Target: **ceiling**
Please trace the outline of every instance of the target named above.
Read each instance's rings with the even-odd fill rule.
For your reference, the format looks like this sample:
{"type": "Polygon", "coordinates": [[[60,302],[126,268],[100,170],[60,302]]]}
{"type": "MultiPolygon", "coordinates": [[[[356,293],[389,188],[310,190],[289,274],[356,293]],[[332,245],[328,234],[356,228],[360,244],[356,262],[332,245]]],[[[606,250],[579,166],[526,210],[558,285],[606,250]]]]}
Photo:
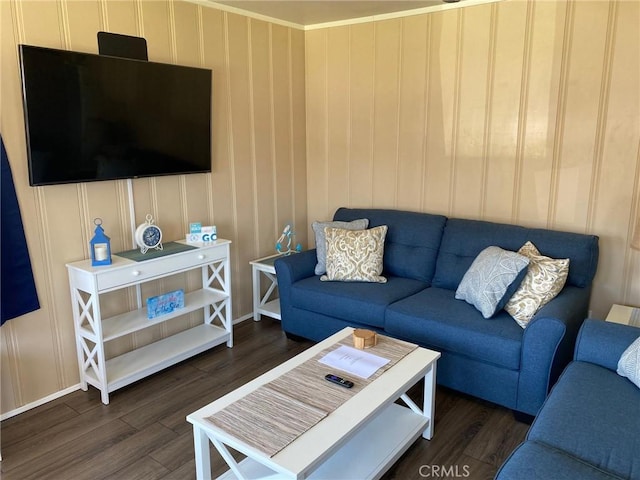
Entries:
{"type": "Polygon", "coordinates": [[[383,0],[374,1],[356,0],[251,0],[216,0],[212,3],[237,9],[305,27],[313,25],[391,14],[430,7],[438,9],[444,7],[452,6],[452,3],[473,3],[472,0],[383,0]]]}

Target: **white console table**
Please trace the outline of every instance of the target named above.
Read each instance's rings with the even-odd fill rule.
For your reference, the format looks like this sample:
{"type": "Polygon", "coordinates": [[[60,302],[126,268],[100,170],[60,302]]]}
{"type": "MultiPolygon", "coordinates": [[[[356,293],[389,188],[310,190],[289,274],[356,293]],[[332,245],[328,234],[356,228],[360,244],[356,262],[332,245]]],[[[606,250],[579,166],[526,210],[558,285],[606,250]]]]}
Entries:
{"type": "Polygon", "coordinates": [[[196,244],[198,248],[138,262],[114,255],[110,266],[93,267],[90,259],[67,264],[71,293],[81,385],[83,390],[87,390],[89,384],[99,389],[103,404],[109,404],[109,393],[220,344],[226,343],[229,348],[233,345],[232,326],[231,289],[229,250],[231,241],[220,239],[215,242],[204,244],[196,244]],[[202,288],[185,294],[185,307],[153,319],[148,319],[146,307],[107,318],[101,316],[100,295],[108,292],[133,286],[193,269],[202,269],[202,288]],[[110,359],[105,358],[105,343],[200,309],[204,310],[204,323],[110,359]]]}
{"type": "Polygon", "coordinates": [[[277,278],[274,264],[277,259],[287,255],[284,254],[275,254],[270,256],[251,261],[252,270],[253,304],[253,311],[254,321],[260,321],[260,315],[267,316],[281,321],[280,305],[279,298],[275,296],[277,285],[277,278]],[[261,289],[261,275],[265,277],[269,282],[265,293],[262,296],[261,289]]]}

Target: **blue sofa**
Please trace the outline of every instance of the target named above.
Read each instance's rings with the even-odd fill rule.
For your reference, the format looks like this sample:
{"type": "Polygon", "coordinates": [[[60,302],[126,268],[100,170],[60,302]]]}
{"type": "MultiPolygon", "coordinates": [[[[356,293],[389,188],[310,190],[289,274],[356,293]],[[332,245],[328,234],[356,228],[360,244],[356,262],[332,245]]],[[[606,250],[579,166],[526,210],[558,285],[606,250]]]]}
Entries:
{"type": "Polygon", "coordinates": [[[535,415],[545,399],[550,387],[571,358],[576,334],[588,311],[592,280],[596,271],[599,251],[597,236],[554,231],[481,221],[450,218],[441,215],[393,210],[339,208],[333,220],[350,221],[360,218],[369,218],[369,227],[388,225],[384,254],[384,275],[389,280],[385,283],[323,282],[314,273],[317,252],[310,250],[277,260],[275,265],[279,289],[283,331],[290,335],[320,341],[346,326],[371,329],[442,352],[438,366],[437,383],[529,415],[535,415]],[[569,277],[561,293],[539,311],[524,331],[505,310],[486,320],[474,306],[454,298],[456,287],[475,258],[485,247],[495,245],[515,252],[528,240],[532,241],[544,255],[556,258],[570,258],[569,277]]]}
{"type": "Polygon", "coordinates": [[[513,452],[497,473],[496,480],[529,480],[540,479],[571,480],[640,479],[640,389],[627,379],[616,373],[617,362],[624,351],[640,334],[640,328],[589,319],[584,322],[578,337],[574,361],[569,364],[552,390],[528,432],[526,441],[513,452]]]}

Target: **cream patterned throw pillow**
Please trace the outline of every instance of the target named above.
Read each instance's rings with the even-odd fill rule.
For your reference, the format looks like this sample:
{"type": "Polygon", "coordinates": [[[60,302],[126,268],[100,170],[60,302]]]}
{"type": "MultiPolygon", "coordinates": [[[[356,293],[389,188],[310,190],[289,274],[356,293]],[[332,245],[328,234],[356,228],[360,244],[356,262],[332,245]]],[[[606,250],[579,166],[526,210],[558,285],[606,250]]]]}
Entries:
{"type": "Polygon", "coordinates": [[[340,228],[348,230],[363,230],[368,228],[369,220],[367,219],[358,219],[351,221],[339,221],[317,222],[312,222],[312,228],[315,234],[315,240],[317,259],[317,263],[315,267],[315,275],[323,275],[326,271],[326,245],[325,228],[329,227],[336,228],[340,228]]]}
{"type": "Polygon", "coordinates": [[[553,299],[562,289],[566,282],[569,270],[569,259],[554,259],[541,255],[537,248],[529,241],[517,252],[530,259],[528,271],[522,283],[518,289],[507,303],[505,309],[516,321],[524,329],[531,319],[539,309],[553,299]]]}
{"type": "Polygon", "coordinates": [[[384,243],[388,227],[384,225],[367,230],[348,230],[336,228],[326,227],[325,232],[327,244],[326,267],[326,274],[321,277],[321,281],[356,281],[386,283],[386,278],[381,275],[383,267],[384,243]]]}
{"type": "Polygon", "coordinates": [[[627,378],[638,387],[640,388],[640,337],[638,337],[622,354],[617,366],[617,373],[622,376],[627,378]]]}

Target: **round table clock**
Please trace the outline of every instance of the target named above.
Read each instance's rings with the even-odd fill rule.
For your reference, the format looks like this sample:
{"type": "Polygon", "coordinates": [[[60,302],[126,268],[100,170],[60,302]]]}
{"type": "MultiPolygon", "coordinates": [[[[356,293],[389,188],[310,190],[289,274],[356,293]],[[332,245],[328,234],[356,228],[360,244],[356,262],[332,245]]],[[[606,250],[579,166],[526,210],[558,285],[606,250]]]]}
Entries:
{"type": "Polygon", "coordinates": [[[147,214],[145,223],[140,224],[137,228],[135,234],[135,240],[140,249],[142,254],[144,254],[150,249],[162,250],[163,249],[161,241],[162,239],[162,233],[160,228],[155,224],[151,214],[147,214]]]}

